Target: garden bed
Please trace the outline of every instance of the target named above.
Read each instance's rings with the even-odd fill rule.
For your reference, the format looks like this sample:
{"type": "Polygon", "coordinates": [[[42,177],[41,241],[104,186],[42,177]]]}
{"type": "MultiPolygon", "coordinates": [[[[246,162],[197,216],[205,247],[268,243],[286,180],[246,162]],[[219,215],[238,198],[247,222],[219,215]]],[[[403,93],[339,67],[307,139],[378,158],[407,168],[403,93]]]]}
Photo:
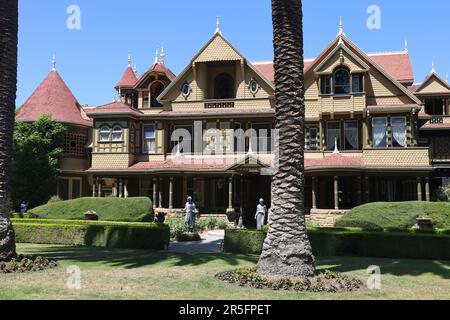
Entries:
{"type": "Polygon", "coordinates": [[[0,261],[0,273],[14,273],[35,272],[42,271],[48,269],[56,268],[58,265],[57,261],[49,259],[44,258],[40,256],[24,255],[19,255],[10,261],[6,262],[0,261]]]}

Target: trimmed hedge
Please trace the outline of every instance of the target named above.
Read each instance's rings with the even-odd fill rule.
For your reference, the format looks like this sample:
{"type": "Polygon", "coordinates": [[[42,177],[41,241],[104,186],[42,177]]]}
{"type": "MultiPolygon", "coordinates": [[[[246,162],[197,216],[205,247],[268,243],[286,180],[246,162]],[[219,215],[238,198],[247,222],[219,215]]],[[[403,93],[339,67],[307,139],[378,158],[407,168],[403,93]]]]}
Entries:
{"type": "MultiPolygon", "coordinates": [[[[310,229],[308,233],[315,256],[361,256],[368,257],[401,258],[428,259],[450,260],[450,236],[448,230],[436,233],[416,232],[372,232],[354,229],[310,229]]],[[[225,230],[225,237],[224,250],[231,253],[260,254],[262,250],[264,240],[267,233],[263,231],[233,230],[225,230]]]]}
{"type": "Polygon", "coordinates": [[[20,243],[51,244],[98,247],[132,249],[149,249],[164,250],[169,243],[170,239],[170,230],[168,226],[164,224],[150,223],[132,223],[76,221],[65,221],[39,220],[35,219],[31,222],[28,220],[22,220],[13,219],[13,224],[16,234],[16,241],[20,243]]]}
{"type": "Polygon", "coordinates": [[[346,214],[336,222],[336,227],[356,227],[374,231],[381,230],[388,228],[403,229],[408,229],[412,227],[416,224],[416,219],[420,217],[427,217],[432,219],[435,226],[439,228],[450,228],[450,203],[440,202],[416,202],[387,202],[371,203],[356,207],[346,214]]]}
{"type": "Polygon", "coordinates": [[[151,199],[147,197],[125,198],[97,198],[87,197],[73,200],[52,202],[42,206],[31,209],[30,214],[39,218],[46,219],[84,220],[84,214],[89,211],[95,211],[101,221],[145,222],[152,221],[154,217],[151,199]]]}

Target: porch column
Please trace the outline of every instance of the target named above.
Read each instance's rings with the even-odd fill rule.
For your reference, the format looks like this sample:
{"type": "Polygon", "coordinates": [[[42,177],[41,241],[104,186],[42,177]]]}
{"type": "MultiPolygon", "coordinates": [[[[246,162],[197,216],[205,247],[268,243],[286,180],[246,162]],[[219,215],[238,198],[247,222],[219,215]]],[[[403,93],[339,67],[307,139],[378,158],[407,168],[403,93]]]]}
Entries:
{"type": "Polygon", "coordinates": [[[124,186],[123,181],[121,178],[119,181],[119,198],[122,198],[124,194],[124,186]]]}
{"type": "Polygon", "coordinates": [[[357,179],[357,204],[360,205],[362,204],[362,180],[361,176],[358,176],[357,179]]]}
{"type": "Polygon", "coordinates": [[[97,180],[95,177],[93,180],[92,193],[92,197],[95,198],[96,196],[96,186],[97,180]]]}
{"type": "Polygon", "coordinates": [[[431,178],[427,177],[425,179],[425,187],[426,197],[426,201],[429,202],[431,201],[430,192],[430,179],[431,178]]]}
{"type": "Polygon", "coordinates": [[[98,197],[102,197],[102,179],[99,179],[98,182],[98,197]]]}
{"type": "Polygon", "coordinates": [[[162,178],[159,178],[158,181],[158,206],[161,210],[162,206],[162,188],[161,183],[162,185],[162,178]]]}
{"type": "Polygon", "coordinates": [[[418,201],[422,201],[423,200],[422,191],[422,178],[420,177],[418,178],[417,179],[417,191],[418,201]]]}
{"type": "Polygon", "coordinates": [[[157,179],[155,178],[152,179],[153,185],[153,200],[152,198],[153,204],[153,208],[157,208],[157,181],[156,183],[157,179]]]}
{"type": "Polygon", "coordinates": [[[365,176],[364,179],[365,189],[364,187],[365,191],[365,202],[368,203],[370,202],[370,183],[369,176],[365,176]]]}
{"type": "Polygon", "coordinates": [[[339,178],[340,177],[336,176],[334,178],[334,202],[335,210],[339,210],[339,178]]]}
{"type": "Polygon", "coordinates": [[[318,178],[319,177],[315,176],[313,177],[312,178],[312,209],[317,209],[317,194],[318,178]]]}
{"type": "Polygon", "coordinates": [[[231,211],[233,210],[233,176],[232,176],[230,177],[229,178],[229,193],[228,210],[231,211]]]}
{"type": "Polygon", "coordinates": [[[112,195],[113,197],[117,197],[118,196],[118,192],[117,181],[115,181],[113,185],[112,191],[112,195]]]}
{"type": "Polygon", "coordinates": [[[129,194],[128,193],[127,185],[127,181],[124,180],[123,189],[123,194],[124,192],[123,196],[124,198],[128,198],[129,194]]]}
{"type": "Polygon", "coordinates": [[[443,114],[445,117],[446,113],[446,106],[447,108],[446,103],[446,99],[444,98],[442,99],[443,109],[443,114]]]}
{"type": "Polygon", "coordinates": [[[173,209],[173,183],[174,179],[175,178],[171,177],[169,179],[169,209],[173,209]]]}

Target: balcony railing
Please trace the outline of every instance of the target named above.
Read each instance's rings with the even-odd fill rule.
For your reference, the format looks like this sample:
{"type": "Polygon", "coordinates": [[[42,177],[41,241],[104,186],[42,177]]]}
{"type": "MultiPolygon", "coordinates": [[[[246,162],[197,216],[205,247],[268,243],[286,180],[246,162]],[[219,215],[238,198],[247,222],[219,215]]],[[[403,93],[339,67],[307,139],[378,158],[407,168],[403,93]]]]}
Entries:
{"type": "Polygon", "coordinates": [[[230,109],[235,108],[235,102],[233,101],[208,101],[210,102],[205,102],[204,107],[205,105],[205,109],[230,109]]]}
{"type": "Polygon", "coordinates": [[[450,128],[450,116],[446,116],[442,115],[443,116],[432,116],[429,121],[425,124],[425,127],[434,127],[438,128],[444,126],[449,126],[450,128]]]}

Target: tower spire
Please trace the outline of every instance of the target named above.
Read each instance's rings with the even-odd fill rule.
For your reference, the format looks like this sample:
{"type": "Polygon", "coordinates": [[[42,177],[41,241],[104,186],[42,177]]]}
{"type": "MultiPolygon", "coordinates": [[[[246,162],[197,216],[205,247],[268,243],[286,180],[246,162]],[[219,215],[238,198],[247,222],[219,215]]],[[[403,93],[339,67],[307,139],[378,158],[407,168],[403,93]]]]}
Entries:
{"type": "Polygon", "coordinates": [[[162,45],[161,48],[160,60],[161,64],[164,64],[165,60],[164,45],[162,45]]]}
{"type": "Polygon", "coordinates": [[[132,63],[131,53],[129,51],[128,56],[128,67],[131,67],[132,63]]]}
{"type": "Polygon", "coordinates": [[[137,67],[135,62],[134,64],[133,71],[137,77],[137,67]]]}
{"type": "Polygon", "coordinates": [[[342,17],[340,17],[339,28],[338,36],[343,36],[345,35],[343,26],[342,17]]]}
{"type": "Polygon", "coordinates": [[[221,34],[220,23],[220,18],[218,15],[216,18],[216,27],[215,34],[221,34]]]}
{"type": "Polygon", "coordinates": [[[405,41],[405,53],[408,53],[409,51],[408,46],[408,42],[406,38],[405,41]]]}
{"type": "Polygon", "coordinates": [[[436,73],[435,63],[433,59],[432,61],[432,68],[431,73],[436,73]]]}
{"type": "Polygon", "coordinates": [[[56,54],[53,54],[52,59],[52,71],[56,71],[56,65],[57,61],[56,58],[56,54]]]}
{"type": "Polygon", "coordinates": [[[157,48],[155,52],[155,57],[154,64],[158,64],[159,60],[159,53],[157,48]]]}

